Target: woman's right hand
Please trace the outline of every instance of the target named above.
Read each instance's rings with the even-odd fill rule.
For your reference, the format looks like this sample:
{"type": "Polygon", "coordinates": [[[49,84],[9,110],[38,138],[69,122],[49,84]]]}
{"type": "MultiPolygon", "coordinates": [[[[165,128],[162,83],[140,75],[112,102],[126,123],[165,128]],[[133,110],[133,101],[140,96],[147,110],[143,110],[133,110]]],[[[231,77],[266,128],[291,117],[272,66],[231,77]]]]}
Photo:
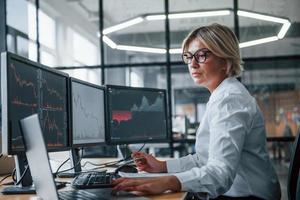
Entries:
{"type": "Polygon", "coordinates": [[[139,170],[149,172],[156,173],[160,173],[167,172],[166,162],[157,160],[156,158],[151,155],[141,152],[135,152],[131,155],[136,165],[139,170]]]}

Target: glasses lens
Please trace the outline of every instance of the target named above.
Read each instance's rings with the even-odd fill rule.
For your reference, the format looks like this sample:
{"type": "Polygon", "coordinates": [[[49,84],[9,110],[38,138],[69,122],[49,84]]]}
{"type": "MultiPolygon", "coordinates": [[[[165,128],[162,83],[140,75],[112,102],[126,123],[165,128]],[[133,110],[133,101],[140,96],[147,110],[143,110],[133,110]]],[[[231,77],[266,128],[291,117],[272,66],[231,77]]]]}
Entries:
{"type": "Polygon", "coordinates": [[[205,62],[207,54],[207,52],[203,51],[199,51],[195,53],[195,57],[198,62],[201,63],[205,62]]]}
{"type": "Polygon", "coordinates": [[[189,64],[190,63],[192,59],[192,55],[188,53],[183,53],[182,55],[182,59],[184,63],[189,64]]]}

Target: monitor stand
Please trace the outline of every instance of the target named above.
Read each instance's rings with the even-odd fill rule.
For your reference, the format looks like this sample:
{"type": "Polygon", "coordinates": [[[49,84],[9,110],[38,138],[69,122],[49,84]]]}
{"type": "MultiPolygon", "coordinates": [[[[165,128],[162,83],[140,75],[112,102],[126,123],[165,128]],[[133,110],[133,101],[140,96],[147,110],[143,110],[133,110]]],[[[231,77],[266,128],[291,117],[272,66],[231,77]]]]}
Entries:
{"type": "Polygon", "coordinates": [[[70,168],[72,168],[72,169],[66,172],[58,173],[57,176],[61,178],[70,178],[74,177],[82,172],[81,166],[82,165],[77,163],[79,163],[81,158],[80,157],[80,149],[78,148],[73,148],[75,149],[71,149],[69,152],[71,164],[70,168]]]}
{"type": "MultiPolygon", "coordinates": [[[[15,185],[3,188],[3,189],[1,192],[4,194],[31,194],[35,193],[35,190],[31,183],[33,183],[30,171],[29,167],[18,185],[15,185]]],[[[26,168],[27,162],[26,156],[25,153],[19,153],[18,155],[14,155],[15,166],[16,174],[16,180],[18,183],[20,179],[26,168]]]]}
{"type": "Polygon", "coordinates": [[[132,152],[129,148],[129,146],[125,144],[126,145],[117,145],[118,158],[124,159],[128,159],[131,158],[131,154],[132,152]]]}
{"type": "MultiPolygon", "coordinates": [[[[35,189],[33,185],[32,177],[31,176],[30,169],[28,168],[22,179],[18,185],[8,186],[3,188],[1,192],[4,194],[36,194],[35,189]]],[[[26,152],[24,152],[16,155],[14,155],[15,166],[16,170],[16,180],[18,183],[20,179],[26,168],[27,163],[27,159],[25,153],[26,152]]],[[[57,185],[56,185],[58,189],[63,187],[66,185],[62,183],[57,183],[57,185]]]]}

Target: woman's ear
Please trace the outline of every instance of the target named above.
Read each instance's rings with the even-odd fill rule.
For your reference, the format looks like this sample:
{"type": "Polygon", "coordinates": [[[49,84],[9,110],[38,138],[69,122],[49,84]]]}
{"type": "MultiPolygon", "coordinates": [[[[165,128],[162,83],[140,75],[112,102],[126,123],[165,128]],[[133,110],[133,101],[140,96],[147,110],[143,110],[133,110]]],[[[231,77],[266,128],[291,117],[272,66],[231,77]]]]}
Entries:
{"type": "Polygon", "coordinates": [[[229,70],[232,66],[232,61],[228,59],[226,60],[227,64],[227,67],[229,70]]]}
{"type": "Polygon", "coordinates": [[[225,62],[226,70],[226,74],[229,75],[232,67],[232,61],[229,59],[227,59],[225,60],[226,64],[225,62]]]}

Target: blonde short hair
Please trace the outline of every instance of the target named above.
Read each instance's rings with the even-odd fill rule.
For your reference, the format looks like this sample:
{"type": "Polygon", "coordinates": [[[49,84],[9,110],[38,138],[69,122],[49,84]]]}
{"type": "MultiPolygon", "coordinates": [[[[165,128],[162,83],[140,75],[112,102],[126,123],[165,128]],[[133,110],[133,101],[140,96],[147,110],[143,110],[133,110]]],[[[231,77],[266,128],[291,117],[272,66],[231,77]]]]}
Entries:
{"type": "Polygon", "coordinates": [[[183,52],[187,51],[191,42],[196,38],[200,40],[212,53],[218,57],[225,59],[227,62],[227,75],[232,77],[233,76],[239,76],[243,70],[243,63],[240,55],[239,44],[238,40],[235,35],[228,27],[215,23],[214,24],[198,28],[188,34],[188,35],[184,40],[182,46],[183,52]]]}

